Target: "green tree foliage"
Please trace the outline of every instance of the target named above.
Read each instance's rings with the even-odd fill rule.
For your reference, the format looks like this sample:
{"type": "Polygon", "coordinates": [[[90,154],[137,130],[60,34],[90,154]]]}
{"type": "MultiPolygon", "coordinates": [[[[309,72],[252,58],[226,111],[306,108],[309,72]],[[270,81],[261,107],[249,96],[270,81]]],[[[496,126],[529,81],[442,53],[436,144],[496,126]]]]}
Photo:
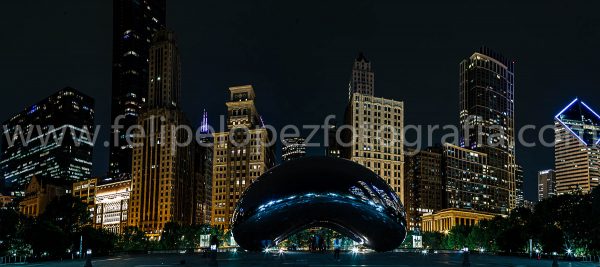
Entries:
{"type": "Polygon", "coordinates": [[[413,248],[413,236],[417,235],[418,233],[414,231],[408,231],[405,238],[403,242],[400,246],[402,248],[413,248]]]}
{"type": "MultiPolygon", "coordinates": [[[[83,244],[84,250],[91,249],[94,255],[107,255],[115,250],[115,245],[118,237],[114,234],[102,229],[97,229],[87,226],[82,228],[80,236],[83,238],[83,244]]],[[[77,244],[80,240],[76,238],[73,242],[73,244],[77,244]]]]}
{"type": "Polygon", "coordinates": [[[29,224],[30,224],[31,220],[16,211],[16,209],[10,208],[5,209],[0,209],[0,256],[9,255],[24,256],[28,257],[32,255],[32,249],[31,245],[23,240],[24,227],[29,224]]]}
{"type": "Polygon", "coordinates": [[[69,236],[59,227],[51,223],[50,221],[40,220],[25,227],[23,238],[24,241],[31,245],[33,251],[33,255],[37,257],[46,257],[44,256],[60,257],[67,254],[67,250],[71,247],[69,236]]]}
{"type": "Polygon", "coordinates": [[[422,232],[423,240],[423,245],[425,248],[436,249],[441,249],[445,248],[444,242],[445,236],[444,234],[437,232],[424,232],[423,234],[422,232]]]}
{"type": "Polygon", "coordinates": [[[122,233],[117,240],[117,249],[125,251],[143,251],[148,250],[150,245],[148,240],[145,235],[145,233],[136,227],[125,227],[122,233]]]}
{"type": "Polygon", "coordinates": [[[446,235],[439,233],[423,233],[423,242],[426,247],[437,249],[459,249],[463,247],[467,247],[472,250],[480,250],[514,253],[523,253],[528,252],[528,242],[531,238],[535,247],[546,253],[556,252],[562,254],[568,248],[580,256],[587,255],[600,255],[600,188],[595,188],[592,193],[588,194],[577,193],[558,196],[539,202],[533,211],[521,208],[513,210],[508,217],[497,217],[488,221],[483,221],[474,227],[456,226],[446,235]]]}
{"type": "Polygon", "coordinates": [[[90,213],[87,206],[78,199],[69,194],[58,197],[51,201],[47,206],[44,212],[39,219],[50,222],[62,229],[66,233],[73,233],[80,232],[82,227],[90,222],[90,213]]]}
{"type": "Polygon", "coordinates": [[[468,226],[461,225],[457,225],[450,230],[448,235],[446,236],[445,243],[445,247],[449,249],[460,249],[464,248],[468,246],[468,238],[471,232],[472,228],[468,226]]]}
{"type": "Polygon", "coordinates": [[[174,249],[183,248],[184,230],[178,223],[170,222],[165,224],[161,237],[160,242],[161,246],[166,249],[174,249]]]}

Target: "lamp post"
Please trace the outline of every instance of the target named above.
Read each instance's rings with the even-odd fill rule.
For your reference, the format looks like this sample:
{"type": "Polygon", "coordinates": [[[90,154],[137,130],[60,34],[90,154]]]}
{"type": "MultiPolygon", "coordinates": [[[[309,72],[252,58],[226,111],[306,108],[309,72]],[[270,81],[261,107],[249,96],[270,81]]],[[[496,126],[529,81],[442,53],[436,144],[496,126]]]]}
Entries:
{"type": "Polygon", "coordinates": [[[569,248],[566,250],[568,260],[571,261],[572,257],[571,259],[572,250],[573,249],[569,248]]]}

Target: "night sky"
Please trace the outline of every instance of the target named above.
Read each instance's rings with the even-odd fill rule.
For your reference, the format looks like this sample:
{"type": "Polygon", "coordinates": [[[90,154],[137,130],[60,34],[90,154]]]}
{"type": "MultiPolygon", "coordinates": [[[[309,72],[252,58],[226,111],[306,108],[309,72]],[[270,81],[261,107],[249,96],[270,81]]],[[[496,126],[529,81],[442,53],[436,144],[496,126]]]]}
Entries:
{"type": "MultiPolygon", "coordinates": [[[[518,1],[485,1],[439,1],[444,4],[421,5],[387,1],[237,1],[170,1],[167,9],[167,26],[176,31],[182,59],[183,108],[193,122],[199,123],[203,108],[209,112],[211,124],[217,124],[218,115],[224,114],[228,86],[252,83],[257,95],[257,106],[266,123],[279,127],[286,124],[321,124],[326,114],[337,114],[342,121],[352,63],[358,52],[362,50],[372,62],[376,73],[375,95],[405,101],[405,124],[456,124],[458,120],[458,63],[483,44],[516,61],[516,125],[534,124],[539,127],[553,122],[553,116],[577,96],[594,108],[600,110],[598,87],[600,83],[600,7],[598,1],[518,1]]],[[[97,123],[104,125],[100,141],[108,138],[111,85],[112,0],[30,1],[3,1],[0,11],[0,20],[3,30],[0,46],[0,69],[1,91],[0,120],[2,121],[65,86],[72,86],[96,99],[97,123]]],[[[536,198],[536,171],[553,167],[553,148],[517,148],[517,159],[526,169],[526,199],[536,198]]],[[[94,154],[94,175],[105,175],[108,163],[108,149],[97,145],[94,154]]],[[[323,154],[323,149],[311,149],[310,154],[323,154]]]]}

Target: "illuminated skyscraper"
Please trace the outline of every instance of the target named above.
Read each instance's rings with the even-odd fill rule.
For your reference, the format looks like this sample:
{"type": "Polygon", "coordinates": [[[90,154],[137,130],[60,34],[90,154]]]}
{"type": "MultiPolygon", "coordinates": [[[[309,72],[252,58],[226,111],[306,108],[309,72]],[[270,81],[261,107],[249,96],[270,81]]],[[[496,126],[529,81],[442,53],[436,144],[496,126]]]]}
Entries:
{"type": "Polygon", "coordinates": [[[543,170],[538,172],[538,201],[541,201],[545,199],[552,197],[556,195],[556,179],[555,172],[552,168],[548,170],[543,170]]]}
{"type": "Polygon", "coordinates": [[[575,99],[567,106],[555,116],[555,160],[556,188],[557,194],[571,193],[576,191],[589,192],[596,186],[598,186],[600,177],[600,148],[596,145],[600,144],[600,116],[586,104],[579,99],[575,99]]]}
{"type": "Polygon", "coordinates": [[[210,224],[211,222],[212,188],[213,156],[213,134],[209,131],[207,111],[203,111],[203,118],[197,138],[199,142],[196,146],[196,148],[194,160],[195,164],[194,168],[196,177],[194,188],[194,207],[194,224],[210,224]]]}
{"type": "Polygon", "coordinates": [[[132,163],[132,146],[126,142],[128,135],[131,141],[131,131],[127,133],[127,129],[136,124],[148,97],[149,51],[153,34],[165,27],[166,9],[166,0],[113,0],[113,49],[111,123],[117,123],[121,129],[111,128],[110,145],[110,160],[109,173],[111,177],[130,178],[132,163]]]}
{"type": "Polygon", "coordinates": [[[501,213],[506,214],[512,209],[516,207],[516,172],[514,126],[514,62],[507,60],[500,55],[486,48],[482,48],[477,52],[473,53],[470,57],[460,62],[460,122],[461,126],[460,139],[461,147],[470,149],[486,155],[489,168],[485,177],[482,177],[489,186],[495,189],[488,191],[487,202],[501,213]]]}
{"type": "Polygon", "coordinates": [[[95,133],[94,114],[94,99],[72,88],[67,87],[33,105],[26,108],[3,123],[3,135],[1,139],[0,171],[7,185],[14,190],[22,192],[33,176],[74,181],[79,181],[89,178],[91,174],[93,143],[95,133]]]}
{"type": "Polygon", "coordinates": [[[515,171],[515,177],[516,197],[516,207],[524,207],[525,205],[524,190],[524,174],[523,169],[521,165],[517,165],[515,171]]]}
{"type": "Polygon", "coordinates": [[[214,133],[214,151],[213,164],[211,225],[225,229],[229,229],[235,207],[245,189],[259,177],[274,165],[274,145],[269,145],[272,139],[272,134],[265,127],[255,105],[255,94],[251,85],[229,87],[229,100],[226,104],[227,108],[227,127],[226,131],[214,133]]]}
{"type": "Polygon", "coordinates": [[[138,227],[152,238],[159,237],[166,223],[173,222],[184,224],[193,224],[194,210],[194,184],[196,176],[194,172],[194,145],[190,144],[184,145],[186,141],[195,139],[186,130],[177,130],[181,126],[188,126],[189,123],[179,107],[180,95],[180,61],[174,33],[166,30],[156,33],[150,51],[149,99],[147,107],[140,117],[138,123],[141,127],[134,132],[135,141],[132,159],[133,163],[131,184],[132,188],[128,214],[129,225],[138,227]]]}
{"type": "MultiPolygon", "coordinates": [[[[354,61],[349,89],[350,95],[345,114],[345,126],[350,126],[340,133],[343,144],[338,144],[335,137],[333,143],[341,149],[342,157],[356,162],[370,169],[383,178],[398,195],[400,200],[404,202],[404,149],[403,145],[404,109],[403,102],[374,96],[374,74],[372,70],[371,63],[361,52],[354,61]]],[[[334,134],[330,132],[329,136],[330,140],[334,134]]]]}
{"type": "Polygon", "coordinates": [[[412,230],[422,229],[421,220],[421,216],[426,213],[430,213],[443,209],[443,189],[442,162],[442,156],[441,149],[437,148],[429,148],[422,151],[412,151],[406,152],[404,169],[405,171],[404,177],[405,195],[404,204],[406,212],[408,228],[412,230]]]}
{"type": "Polygon", "coordinates": [[[404,180],[403,121],[403,115],[404,109],[403,102],[389,99],[354,93],[348,105],[346,113],[346,125],[352,126],[354,135],[345,138],[351,146],[345,149],[344,157],[360,164],[370,169],[386,181],[394,190],[403,202],[404,200],[404,180]]]}
{"type": "Polygon", "coordinates": [[[489,176],[489,158],[487,154],[450,144],[444,144],[444,150],[443,167],[445,190],[444,203],[444,207],[449,208],[453,208],[466,209],[485,212],[500,213],[504,210],[504,206],[493,197],[500,189],[495,187],[495,179],[489,176]]]}
{"type": "Polygon", "coordinates": [[[304,157],[306,153],[306,148],[305,139],[301,137],[290,137],[288,138],[284,138],[283,142],[282,153],[282,158],[284,162],[287,161],[299,158],[304,157]]]}

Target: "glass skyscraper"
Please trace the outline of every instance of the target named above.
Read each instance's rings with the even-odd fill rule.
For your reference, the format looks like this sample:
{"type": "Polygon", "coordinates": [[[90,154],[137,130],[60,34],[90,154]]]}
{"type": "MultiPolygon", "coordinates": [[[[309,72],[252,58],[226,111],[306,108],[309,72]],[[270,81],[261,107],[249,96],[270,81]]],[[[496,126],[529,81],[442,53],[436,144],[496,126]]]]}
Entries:
{"type": "Polygon", "coordinates": [[[0,171],[8,186],[18,192],[22,191],[29,182],[32,176],[40,176],[46,178],[70,180],[76,181],[87,179],[91,175],[93,143],[95,133],[94,118],[94,100],[78,91],[67,87],[18,113],[3,123],[2,150],[0,157],[0,171]]]}
{"type": "Polygon", "coordinates": [[[516,175],[514,125],[514,62],[487,48],[484,47],[460,63],[460,146],[482,153],[487,155],[488,168],[482,182],[485,186],[484,190],[489,193],[485,195],[491,212],[507,213],[516,206],[516,187],[515,183],[516,175]]]}
{"type": "Polygon", "coordinates": [[[556,179],[555,172],[552,168],[547,170],[543,170],[538,172],[538,201],[541,201],[547,198],[552,197],[556,195],[556,179]]]}
{"type": "Polygon", "coordinates": [[[434,147],[419,151],[415,151],[409,150],[405,152],[404,179],[404,204],[406,212],[407,222],[407,226],[409,230],[413,230],[422,229],[421,218],[423,214],[441,210],[443,207],[443,189],[442,162],[443,156],[441,148],[434,147]]]}
{"type": "Polygon", "coordinates": [[[165,27],[166,9],[166,0],[113,0],[113,54],[111,124],[120,125],[120,129],[112,128],[110,139],[110,159],[109,174],[113,177],[129,178],[131,173],[132,149],[131,144],[127,144],[127,130],[130,126],[135,125],[148,97],[149,51],[153,34],[165,27]]]}

